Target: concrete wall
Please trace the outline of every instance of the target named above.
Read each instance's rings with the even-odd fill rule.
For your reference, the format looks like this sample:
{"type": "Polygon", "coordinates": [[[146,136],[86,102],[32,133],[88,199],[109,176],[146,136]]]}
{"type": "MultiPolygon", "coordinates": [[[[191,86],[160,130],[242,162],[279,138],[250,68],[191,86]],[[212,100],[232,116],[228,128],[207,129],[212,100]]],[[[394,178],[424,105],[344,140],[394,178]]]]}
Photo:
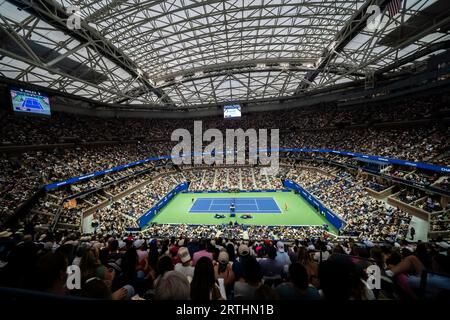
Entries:
{"type": "Polygon", "coordinates": [[[387,203],[393,206],[397,207],[402,210],[425,221],[429,221],[429,213],[423,210],[409,204],[407,204],[391,196],[387,198],[387,203]]]}
{"type": "Polygon", "coordinates": [[[378,192],[372,189],[366,187],[364,188],[368,193],[368,194],[377,199],[381,200],[391,195],[394,188],[394,186],[392,186],[380,192],[378,192]]]}

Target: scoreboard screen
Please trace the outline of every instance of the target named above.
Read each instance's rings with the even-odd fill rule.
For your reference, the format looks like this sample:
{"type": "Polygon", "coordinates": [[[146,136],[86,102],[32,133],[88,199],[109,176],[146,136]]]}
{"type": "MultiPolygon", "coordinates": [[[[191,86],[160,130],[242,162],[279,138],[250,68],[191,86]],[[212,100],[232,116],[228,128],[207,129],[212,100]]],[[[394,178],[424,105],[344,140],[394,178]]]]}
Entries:
{"type": "Polygon", "coordinates": [[[49,97],[46,95],[37,91],[28,90],[20,88],[10,88],[10,93],[12,105],[14,112],[22,113],[35,114],[49,116],[51,115],[51,111],[50,106],[49,97]]]}
{"type": "Polygon", "coordinates": [[[237,118],[241,117],[241,106],[239,105],[225,105],[224,108],[224,118],[237,118]]]}

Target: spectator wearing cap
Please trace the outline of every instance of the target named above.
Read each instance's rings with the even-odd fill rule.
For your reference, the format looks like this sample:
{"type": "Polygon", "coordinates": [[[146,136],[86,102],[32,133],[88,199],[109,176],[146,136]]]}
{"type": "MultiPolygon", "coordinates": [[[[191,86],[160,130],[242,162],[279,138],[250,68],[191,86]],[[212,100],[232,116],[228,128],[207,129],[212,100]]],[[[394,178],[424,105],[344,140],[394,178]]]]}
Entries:
{"type": "Polygon", "coordinates": [[[233,263],[232,268],[235,275],[235,279],[238,280],[242,278],[244,273],[243,266],[243,262],[245,262],[250,256],[250,251],[249,247],[245,244],[241,244],[238,248],[238,256],[235,262],[233,263]]]}
{"type": "MultiPolygon", "coordinates": [[[[7,230],[3,230],[5,231],[1,231],[0,234],[0,239],[5,239],[10,238],[13,234],[13,233],[7,230]]],[[[42,241],[41,239],[40,241],[42,241]]]]}
{"type": "Polygon", "coordinates": [[[238,250],[239,258],[246,257],[250,254],[250,250],[248,246],[245,244],[241,244],[238,248],[238,250]]]}
{"type": "Polygon", "coordinates": [[[148,254],[146,246],[146,241],[143,239],[138,239],[134,241],[134,247],[137,251],[138,257],[138,262],[140,263],[147,258],[148,254]]]}
{"type": "Polygon", "coordinates": [[[182,274],[191,282],[194,275],[194,268],[192,265],[192,260],[189,251],[186,247],[180,247],[178,251],[178,255],[180,262],[175,265],[174,270],[182,274]]]}
{"type": "Polygon", "coordinates": [[[218,257],[217,262],[214,266],[215,275],[216,279],[220,278],[224,279],[224,285],[228,296],[228,293],[230,293],[235,280],[235,276],[233,271],[232,268],[232,263],[230,263],[228,253],[225,251],[221,251],[218,257]]]}
{"type": "Polygon", "coordinates": [[[277,252],[275,260],[284,268],[286,272],[288,268],[291,263],[291,261],[288,254],[285,251],[284,247],[284,243],[280,241],[278,241],[276,247],[277,245],[277,252]]]}
{"type": "Polygon", "coordinates": [[[81,289],[79,293],[82,297],[101,299],[108,299],[121,300],[126,298],[128,291],[123,288],[118,289],[114,293],[110,292],[113,288],[112,284],[115,277],[115,271],[110,270],[104,266],[99,264],[99,262],[95,256],[93,250],[89,249],[84,252],[80,262],[80,268],[82,272],[82,280],[81,289]]]}
{"type": "Polygon", "coordinates": [[[109,274],[109,277],[107,276],[106,278],[111,278],[112,286],[113,286],[115,278],[116,280],[119,275],[120,275],[122,271],[120,265],[121,265],[121,261],[120,259],[118,260],[109,260],[105,265],[109,274]]]}
{"type": "MultiPolygon", "coordinates": [[[[96,275],[97,279],[102,280],[103,282],[111,293],[111,300],[129,300],[135,293],[134,288],[130,285],[126,285],[122,287],[116,289],[114,285],[115,283],[114,281],[121,272],[120,264],[120,260],[118,261],[111,260],[107,262],[106,266],[101,265],[97,269],[96,275]]],[[[102,286],[95,282],[97,281],[90,281],[88,286],[86,287],[90,290],[84,290],[85,293],[91,290],[90,294],[95,294],[96,290],[102,289],[102,286]]]]}

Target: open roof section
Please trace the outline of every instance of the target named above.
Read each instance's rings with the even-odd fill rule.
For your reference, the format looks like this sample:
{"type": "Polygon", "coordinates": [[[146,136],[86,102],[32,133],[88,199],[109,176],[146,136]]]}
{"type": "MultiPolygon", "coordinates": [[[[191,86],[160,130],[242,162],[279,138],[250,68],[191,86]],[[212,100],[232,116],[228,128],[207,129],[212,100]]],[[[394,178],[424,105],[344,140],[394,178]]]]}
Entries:
{"type": "Polygon", "coordinates": [[[72,5],[79,6],[84,28],[80,32],[83,37],[88,29],[92,41],[101,41],[111,46],[105,50],[65,30],[63,25],[49,24],[49,17],[42,12],[37,16],[30,15],[30,10],[17,11],[18,1],[0,1],[0,27],[21,44],[20,38],[29,39],[58,52],[61,57],[55,56],[49,61],[32,53],[19,55],[0,47],[0,53],[6,55],[0,61],[0,71],[4,76],[58,89],[108,103],[135,104],[163,107],[180,107],[218,104],[236,100],[242,101],[286,96],[364,77],[434,43],[449,40],[448,30],[444,28],[448,15],[413,34],[415,38],[386,45],[383,38],[396,36],[395,30],[437,2],[439,0],[403,0],[403,10],[392,18],[384,10],[389,0],[266,0],[202,1],[174,0],[165,1],[123,0],[40,0],[28,5],[33,7],[54,2],[63,9],[72,5]],[[366,19],[371,15],[365,9],[371,4],[380,5],[383,15],[383,26],[374,31],[366,27],[366,19]],[[91,74],[100,74],[96,81],[74,76],[75,72],[58,67],[65,62],[72,66],[74,62],[83,63],[91,74]]]}

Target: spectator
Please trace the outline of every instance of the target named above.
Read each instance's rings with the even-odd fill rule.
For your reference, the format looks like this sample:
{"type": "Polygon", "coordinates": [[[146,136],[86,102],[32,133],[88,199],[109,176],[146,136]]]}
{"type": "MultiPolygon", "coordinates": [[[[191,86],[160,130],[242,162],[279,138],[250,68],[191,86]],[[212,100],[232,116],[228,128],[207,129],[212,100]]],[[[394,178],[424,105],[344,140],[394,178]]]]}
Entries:
{"type": "Polygon", "coordinates": [[[277,250],[271,245],[266,247],[267,257],[260,260],[259,261],[260,266],[262,275],[265,281],[278,279],[281,280],[281,277],[284,271],[284,266],[276,258],[278,255],[277,250]]]}
{"type": "Polygon", "coordinates": [[[222,299],[219,286],[216,283],[213,264],[211,259],[203,255],[198,261],[195,267],[194,276],[191,283],[191,288],[190,293],[191,299],[197,301],[220,300],[222,299]]]}
{"type": "Polygon", "coordinates": [[[262,279],[261,269],[259,264],[254,257],[247,257],[242,263],[244,272],[243,277],[240,281],[236,281],[234,287],[234,300],[251,300],[255,298],[255,294],[256,290],[260,287],[262,279]]]}
{"type": "Polygon", "coordinates": [[[194,274],[194,268],[191,263],[192,262],[191,257],[187,248],[185,247],[180,247],[178,251],[178,256],[181,262],[176,264],[174,268],[174,270],[184,275],[188,280],[190,282],[192,281],[194,274]]]}
{"type": "Polygon", "coordinates": [[[306,268],[302,264],[298,263],[294,263],[289,266],[289,282],[284,283],[279,285],[276,289],[279,294],[281,299],[286,300],[317,300],[321,299],[320,295],[317,289],[313,286],[309,285],[309,277],[306,268]]]}
{"type": "Polygon", "coordinates": [[[190,286],[189,282],[186,277],[182,274],[176,271],[167,271],[160,279],[156,287],[155,292],[155,300],[189,300],[190,296],[190,286]]]}
{"type": "Polygon", "coordinates": [[[214,268],[216,280],[220,278],[223,279],[225,288],[228,295],[228,297],[231,293],[232,288],[234,284],[235,278],[234,271],[233,273],[232,266],[229,261],[229,256],[227,252],[225,251],[221,251],[218,257],[217,262],[214,266],[214,268]]]}
{"type": "Polygon", "coordinates": [[[310,284],[317,288],[319,287],[318,268],[318,264],[311,258],[311,254],[304,247],[300,247],[298,250],[298,260],[297,262],[301,264],[306,270],[307,271],[309,284],[310,284]]]}
{"type": "Polygon", "coordinates": [[[195,267],[197,262],[200,258],[205,257],[206,257],[210,259],[211,260],[213,260],[213,256],[211,252],[206,251],[207,245],[205,240],[202,240],[200,243],[200,247],[199,245],[200,250],[194,253],[193,258],[193,264],[195,267]]]}
{"type": "Polygon", "coordinates": [[[277,244],[277,249],[276,258],[275,258],[278,263],[283,266],[283,267],[286,272],[288,268],[291,263],[291,261],[287,253],[285,252],[284,243],[280,241],[278,241],[277,244]]]}

